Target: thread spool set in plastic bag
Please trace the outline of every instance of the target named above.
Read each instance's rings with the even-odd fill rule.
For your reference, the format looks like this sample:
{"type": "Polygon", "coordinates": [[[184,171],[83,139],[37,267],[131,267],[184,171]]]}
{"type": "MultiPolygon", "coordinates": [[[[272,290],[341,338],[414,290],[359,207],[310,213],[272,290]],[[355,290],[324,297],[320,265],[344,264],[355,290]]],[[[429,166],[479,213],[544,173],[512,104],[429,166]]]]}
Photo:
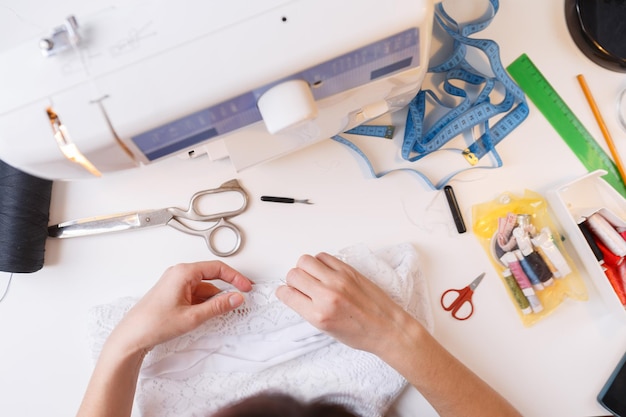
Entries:
{"type": "Polygon", "coordinates": [[[584,284],[563,244],[562,239],[549,215],[547,203],[541,195],[527,190],[522,197],[508,193],[504,193],[494,200],[474,206],[472,210],[473,230],[498,273],[524,325],[530,326],[553,311],[568,297],[578,300],[587,300],[587,292],[584,284]]]}

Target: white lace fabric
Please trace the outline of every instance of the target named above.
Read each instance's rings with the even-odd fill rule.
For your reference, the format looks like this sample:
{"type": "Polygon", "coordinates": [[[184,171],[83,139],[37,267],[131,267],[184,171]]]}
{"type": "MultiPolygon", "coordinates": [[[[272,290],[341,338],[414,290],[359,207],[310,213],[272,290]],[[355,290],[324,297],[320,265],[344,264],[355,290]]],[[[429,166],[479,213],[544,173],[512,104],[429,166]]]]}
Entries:
{"type": "MultiPolygon", "coordinates": [[[[281,282],[258,282],[247,296],[244,305],[231,313],[210,320],[191,332],[154,348],[145,358],[137,388],[135,412],[142,417],[209,416],[224,405],[264,391],[284,392],[307,400],[321,397],[347,406],[363,417],[382,416],[407,384],[404,378],[374,355],[344,345],[316,329],[275,297],[274,291],[281,282]]],[[[433,321],[426,283],[420,272],[417,253],[411,244],[402,244],[373,252],[361,244],[341,250],[337,256],[384,289],[387,294],[423,324],[429,332],[433,332],[433,321]]],[[[133,298],[123,298],[113,303],[94,307],[90,313],[91,350],[95,360],[110,332],[137,300],[133,298]]]]}

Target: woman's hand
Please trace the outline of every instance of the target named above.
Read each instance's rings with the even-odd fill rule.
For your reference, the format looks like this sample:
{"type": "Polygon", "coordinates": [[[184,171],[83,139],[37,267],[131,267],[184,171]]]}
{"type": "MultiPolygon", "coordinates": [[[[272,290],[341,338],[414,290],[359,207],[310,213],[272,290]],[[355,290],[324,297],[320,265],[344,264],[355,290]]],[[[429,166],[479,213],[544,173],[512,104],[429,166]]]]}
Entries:
{"type": "Polygon", "coordinates": [[[172,339],[194,329],[207,320],[235,309],[243,303],[244,299],[241,294],[236,292],[220,294],[220,290],[208,281],[213,280],[220,280],[231,284],[240,291],[249,292],[252,287],[249,279],[222,262],[218,261],[209,261],[187,264],[181,264],[168,268],[152,289],[132,308],[113,332],[112,337],[129,349],[148,351],[156,345],[172,339]]]}
{"type": "Polygon", "coordinates": [[[287,285],[279,287],[276,292],[277,297],[316,327],[352,347],[373,353],[399,372],[425,397],[441,416],[521,416],[518,412],[501,396],[448,352],[411,316],[386,295],[383,290],[349,266],[329,254],[322,253],[314,257],[304,254],[287,276],[287,285]]]}
{"type": "Polygon", "coordinates": [[[232,310],[242,304],[244,300],[242,295],[238,293],[219,294],[220,290],[208,281],[219,280],[229,283],[241,291],[250,291],[252,287],[250,280],[220,261],[209,261],[189,264],[181,264],[168,268],[160,279],[154,286],[126,315],[113,331],[105,343],[78,413],[78,417],[113,417],[130,416],[138,377],[145,354],[156,345],[177,337],[194,329],[207,320],[232,310]]]}
{"type": "Polygon", "coordinates": [[[286,285],[278,288],[276,294],[279,299],[316,327],[351,347],[371,352],[376,354],[384,350],[386,343],[393,342],[389,335],[394,331],[401,330],[405,322],[413,319],[380,288],[353,268],[328,253],[321,253],[316,256],[304,255],[299,259],[295,268],[289,271],[286,278],[286,285]]]}

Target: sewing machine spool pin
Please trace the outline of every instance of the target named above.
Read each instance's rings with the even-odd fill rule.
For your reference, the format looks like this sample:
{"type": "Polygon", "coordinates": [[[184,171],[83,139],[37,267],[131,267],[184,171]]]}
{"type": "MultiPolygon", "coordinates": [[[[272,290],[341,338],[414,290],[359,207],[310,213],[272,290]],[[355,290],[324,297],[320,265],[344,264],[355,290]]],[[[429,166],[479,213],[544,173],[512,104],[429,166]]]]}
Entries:
{"type": "Polygon", "coordinates": [[[63,24],[53,29],[51,35],[47,38],[40,39],[39,46],[42,53],[45,57],[49,57],[71,48],[78,46],[82,39],[78,31],[79,26],[75,16],[71,15],[65,19],[63,24]]]}

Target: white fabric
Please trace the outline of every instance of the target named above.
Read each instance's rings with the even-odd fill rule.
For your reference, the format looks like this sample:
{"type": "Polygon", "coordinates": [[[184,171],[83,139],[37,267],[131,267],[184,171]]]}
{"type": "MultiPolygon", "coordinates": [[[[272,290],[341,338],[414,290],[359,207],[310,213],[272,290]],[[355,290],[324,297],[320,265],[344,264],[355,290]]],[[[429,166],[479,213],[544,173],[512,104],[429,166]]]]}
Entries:
{"type": "MultiPolygon", "coordinates": [[[[306,399],[322,397],[346,405],[364,417],[383,415],[407,383],[398,373],[372,354],[347,347],[313,327],[275,297],[274,292],[280,282],[257,283],[241,308],[224,316],[213,319],[192,332],[155,348],[146,356],[141,372],[137,390],[136,405],[142,416],[207,416],[224,405],[263,391],[282,391],[306,399]]],[[[362,244],[342,250],[337,256],[383,288],[394,300],[418,319],[429,331],[433,331],[433,321],[426,283],[420,273],[417,253],[411,244],[402,244],[373,253],[362,244]]],[[[93,308],[91,318],[92,353],[96,359],[108,334],[137,300],[125,298],[114,303],[93,308]]]]}

